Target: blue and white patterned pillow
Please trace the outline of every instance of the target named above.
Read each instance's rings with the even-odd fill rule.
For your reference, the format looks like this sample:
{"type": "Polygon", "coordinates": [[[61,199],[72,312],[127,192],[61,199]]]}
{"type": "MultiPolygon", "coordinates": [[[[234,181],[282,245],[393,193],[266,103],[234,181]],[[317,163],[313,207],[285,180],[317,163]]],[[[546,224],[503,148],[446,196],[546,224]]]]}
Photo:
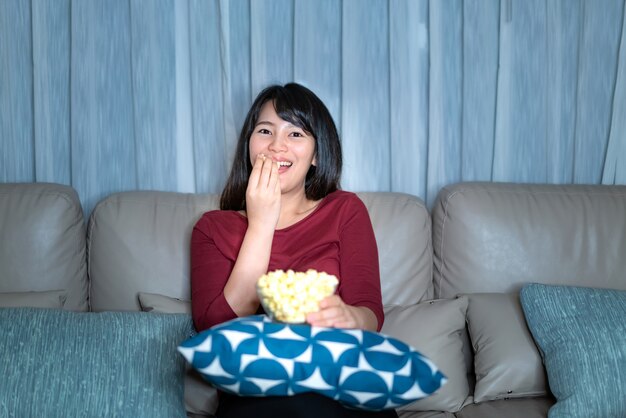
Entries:
{"type": "Polygon", "coordinates": [[[362,409],[379,410],[397,407],[425,397],[433,393],[445,383],[446,378],[431,361],[406,344],[396,339],[378,333],[360,330],[313,327],[308,325],[277,323],[262,314],[234,319],[202,332],[181,344],[178,349],[189,362],[206,379],[220,389],[231,393],[248,396],[282,396],[310,392],[315,392],[329,397],[346,405],[362,409]]]}

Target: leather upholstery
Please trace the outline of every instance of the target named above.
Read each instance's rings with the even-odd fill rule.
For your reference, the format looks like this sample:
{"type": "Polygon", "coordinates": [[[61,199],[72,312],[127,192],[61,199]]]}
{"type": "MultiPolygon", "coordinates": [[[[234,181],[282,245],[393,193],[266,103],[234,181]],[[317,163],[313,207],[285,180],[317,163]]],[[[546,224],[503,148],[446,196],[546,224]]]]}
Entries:
{"type": "MultiPolygon", "coordinates": [[[[164,192],[149,192],[136,191],[113,194],[101,201],[94,210],[89,223],[88,232],[89,276],[91,280],[91,301],[93,310],[141,310],[136,298],[139,292],[155,293],[182,299],[189,299],[189,242],[193,225],[205,211],[218,208],[218,196],[164,192]]],[[[430,244],[430,218],[422,202],[414,196],[396,193],[361,193],[361,198],[370,212],[378,244],[384,305],[407,305],[432,296],[432,250],[430,244]]]]}
{"type": "Polygon", "coordinates": [[[434,280],[435,297],[452,297],[460,293],[517,291],[523,283],[532,282],[626,289],[626,281],[623,273],[626,269],[626,186],[536,185],[497,183],[462,183],[442,188],[433,210],[434,280]]]}
{"type": "MultiPolygon", "coordinates": [[[[393,312],[425,300],[488,292],[517,292],[523,283],[532,282],[626,289],[626,186],[532,185],[497,183],[461,183],[442,188],[432,212],[432,220],[420,199],[406,194],[376,192],[358,193],[370,213],[378,245],[384,306],[389,314],[387,327],[411,339],[420,339],[413,324],[421,319],[403,317],[395,321],[393,312]]],[[[218,196],[212,195],[136,191],[113,194],[103,199],[93,211],[86,232],[83,214],[76,192],[70,187],[53,184],[0,184],[0,293],[67,291],[65,309],[88,310],[88,291],[92,310],[140,310],[137,295],[142,292],[189,300],[189,241],[193,225],[205,211],[217,208],[218,196]]],[[[401,411],[403,418],[483,417],[545,417],[554,400],[548,397],[499,400],[474,404],[471,395],[456,414],[431,411],[401,411]]],[[[472,370],[473,353],[467,342],[467,358],[462,360],[472,370]]],[[[494,311],[493,316],[505,318],[494,311]]]]}
{"type": "Polygon", "coordinates": [[[88,311],[88,287],[86,270],[84,217],[77,193],[70,187],[56,184],[38,183],[10,184],[0,184],[0,292],[59,291],[67,291],[64,310],[88,311]]]}
{"type": "Polygon", "coordinates": [[[193,226],[204,212],[218,207],[218,198],[214,195],[190,194],[148,191],[135,191],[113,194],[104,199],[96,206],[89,220],[87,241],[89,273],[91,284],[91,306],[93,311],[114,310],[141,310],[138,300],[138,292],[154,293],[181,299],[190,300],[189,245],[193,226]]]}
{"type": "Polygon", "coordinates": [[[383,303],[385,307],[410,305],[433,297],[432,276],[433,260],[431,240],[431,223],[430,216],[423,202],[418,198],[407,194],[379,192],[357,193],[366,206],[372,222],[378,246],[383,303]]]}

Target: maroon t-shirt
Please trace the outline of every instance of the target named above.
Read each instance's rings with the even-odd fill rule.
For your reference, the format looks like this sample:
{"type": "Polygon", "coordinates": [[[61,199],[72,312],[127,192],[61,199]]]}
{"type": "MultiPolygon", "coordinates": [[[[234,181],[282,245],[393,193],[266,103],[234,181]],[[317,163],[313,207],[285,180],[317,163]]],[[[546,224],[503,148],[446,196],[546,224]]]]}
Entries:
{"type": "MultiPolygon", "coordinates": [[[[311,269],[334,275],[339,279],[338,293],[345,303],[354,306],[363,306],[372,310],[378,319],[378,330],[382,327],[384,318],[381,296],[378,254],[375,238],[368,212],[362,201],[353,192],[337,191],[325,197],[311,214],[289,227],[275,231],[273,239],[268,271],[283,270],[305,271],[311,269]]],[[[191,243],[191,283],[193,319],[198,332],[216,324],[235,318],[236,314],[225,299],[223,290],[233,268],[248,225],[247,218],[236,211],[225,211],[218,210],[205,213],[193,228],[191,243]]]]}

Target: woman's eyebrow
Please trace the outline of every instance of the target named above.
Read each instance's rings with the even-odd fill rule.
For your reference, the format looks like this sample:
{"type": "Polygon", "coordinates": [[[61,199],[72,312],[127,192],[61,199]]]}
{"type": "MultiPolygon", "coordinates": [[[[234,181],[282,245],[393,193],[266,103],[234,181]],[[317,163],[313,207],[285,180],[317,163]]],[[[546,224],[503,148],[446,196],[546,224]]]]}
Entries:
{"type": "MultiPolygon", "coordinates": [[[[262,121],[258,121],[255,126],[262,125],[276,126],[274,125],[276,124],[272,122],[267,120],[260,120],[262,121]]],[[[295,128],[299,129],[304,130],[304,129],[298,126],[293,124],[294,123],[287,122],[287,128],[295,128]]]]}

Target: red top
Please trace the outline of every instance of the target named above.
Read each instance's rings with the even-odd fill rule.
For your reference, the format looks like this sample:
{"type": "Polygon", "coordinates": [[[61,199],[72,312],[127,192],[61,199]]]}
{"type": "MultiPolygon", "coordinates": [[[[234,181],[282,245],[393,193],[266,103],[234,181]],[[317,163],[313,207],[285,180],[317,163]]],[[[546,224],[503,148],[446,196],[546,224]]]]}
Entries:
{"type": "MultiPolygon", "coordinates": [[[[337,291],[345,303],[354,306],[363,306],[372,310],[378,319],[378,330],[382,327],[384,316],[382,306],[377,246],[368,212],[362,201],[353,192],[335,191],[324,198],[311,214],[289,227],[275,231],[273,239],[268,271],[283,270],[305,271],[311,269],[334,275],[340,280],[337,291]]],[[[196,224],[192,232],[191,247],[191,282],[193,319],[198,332],[217,324],[237,317],[224,296],[223,290],[233,268],[248,225],[247,218],[236,211],[215,210],[205,213],[196,224]]]]}

